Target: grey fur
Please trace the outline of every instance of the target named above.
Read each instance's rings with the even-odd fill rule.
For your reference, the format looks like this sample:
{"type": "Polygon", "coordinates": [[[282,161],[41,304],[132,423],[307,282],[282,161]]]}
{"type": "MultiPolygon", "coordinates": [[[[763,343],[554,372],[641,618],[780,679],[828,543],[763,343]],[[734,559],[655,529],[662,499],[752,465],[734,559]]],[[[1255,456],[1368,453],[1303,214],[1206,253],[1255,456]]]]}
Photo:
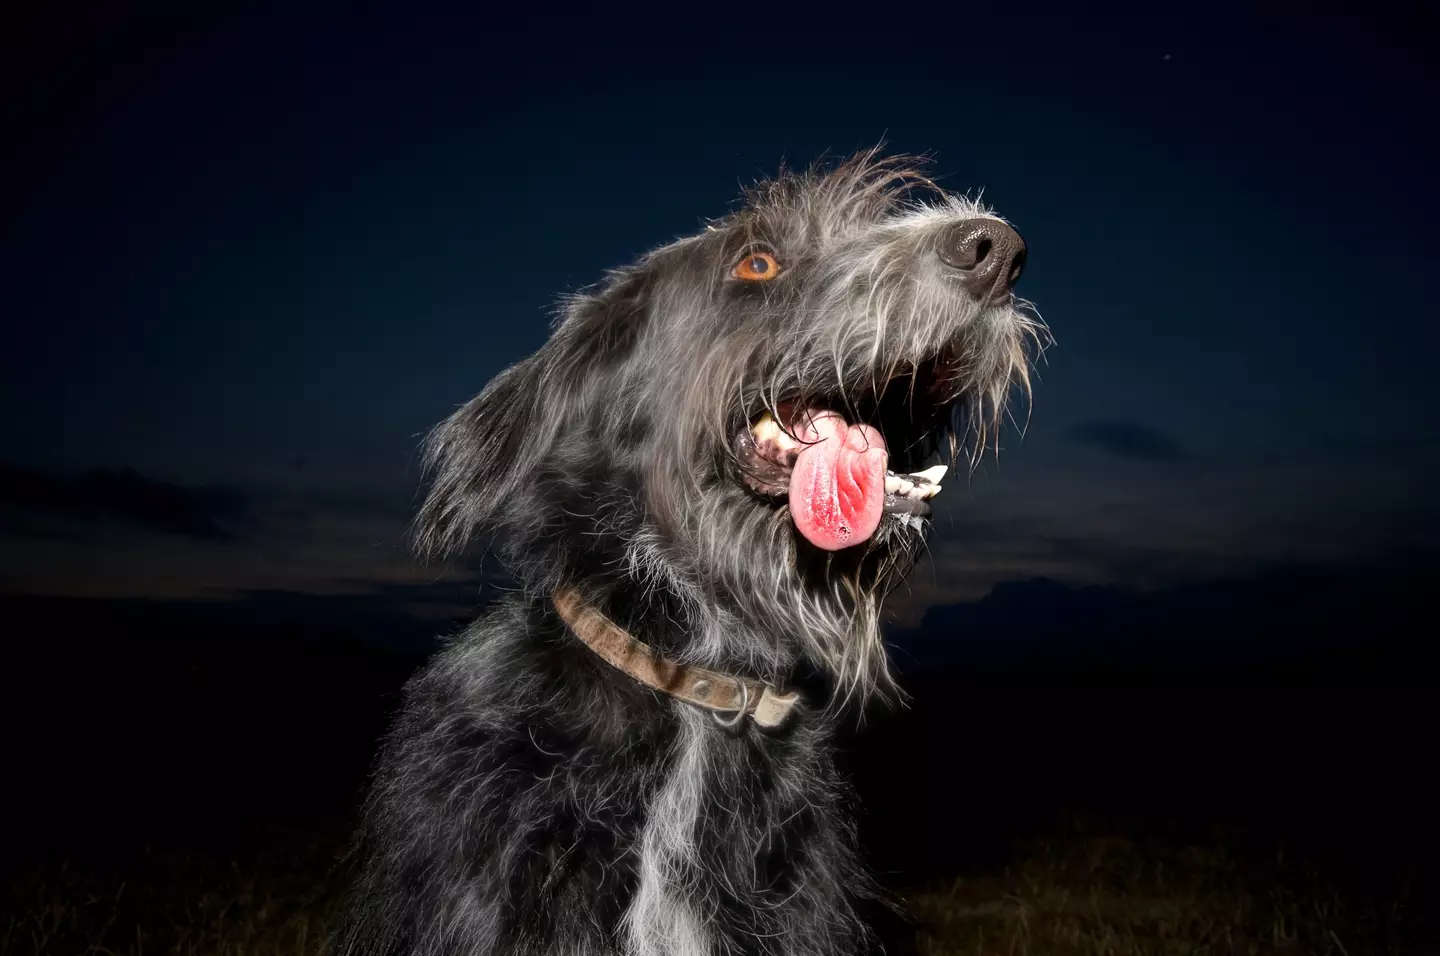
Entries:
{"type": "Polygon", "coordinates": [[[786,507],[747,490],[735,450],[737,430],[787,398],[844,409],[850,421],[878,415],[887,382],[925,383],[924,413],[936,422],[915,454],[977,454],[994,434],[1012,386],[1028,387],[1027,366],[1045,331],[1025,302],[984,305],[963,292],[933,253],[937,232],[950,223],[994,215],[971,201],[939,191],[909,160],[866,153],[831,169],[784,175],[753,187],[739,210],[608,275],[599,287],[568,299],[549,343],[505,372],[431,434],[426,454],[434,479],[416,526],[421,551],[451,553],[486,535],[520,585],[413,678],[377,766],[359,845],[364,868],[337,948],[345,954],[559,953],[697,956],[861,953],[874,943],[858,913],[875,892],[858,859],[846,788],[833,770],[829,740],[841,705],[894,690],[880,635],[880,604],[922,552],[925,522],[887,516],[871,542],[839,552],[820,552],[796,533],[786,507]],[[576,586],[618,623],[671,657],[784,685],[808,664],[829,675],[829,690],[781,732],[721,728],[709,716],[634,683],[595,658],[556,618],[546,596],[560,585],[576,586]],[[785,265],[779,279],[751,284],[730,278],[735,259],[762,244],[785,265]]]}

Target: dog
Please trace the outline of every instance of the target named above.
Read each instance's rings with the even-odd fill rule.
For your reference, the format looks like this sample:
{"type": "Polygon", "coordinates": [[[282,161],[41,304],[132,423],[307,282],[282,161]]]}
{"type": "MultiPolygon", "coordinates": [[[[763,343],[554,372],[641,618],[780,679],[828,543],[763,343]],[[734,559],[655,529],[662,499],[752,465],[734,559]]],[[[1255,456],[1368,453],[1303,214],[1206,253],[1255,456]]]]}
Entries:
{"type": "Polygon", "coordinates": [[[486,539],[518,584],[410,680],[376,766],[356,845],[361,871],[335,947],[343,954],[626,954],[630,956],[813,956],[867,952],[877,944],[863,914],[881,895],[860,860],[849,790],[832,763],[837,722],[869,700],[898,697],[881,638],[881,604],[922,554],[932,506],[949,462],[959,469],[988,447],[1012,393],[1029,393],[1029,369],[1046,334],[1037,314],[1013,293],[1027,250],[1016,230],[978,203],[938,188],[918,160],[867,151],[833,165],[782,173],[747,190],[740,208],[566,299],[547,344],[498,376],[425,439],[429,489],[415,524],[421,553],[448,556],[486,539]],[[825,679],[803,694],[796,689],[807,668],[825,679]]]}

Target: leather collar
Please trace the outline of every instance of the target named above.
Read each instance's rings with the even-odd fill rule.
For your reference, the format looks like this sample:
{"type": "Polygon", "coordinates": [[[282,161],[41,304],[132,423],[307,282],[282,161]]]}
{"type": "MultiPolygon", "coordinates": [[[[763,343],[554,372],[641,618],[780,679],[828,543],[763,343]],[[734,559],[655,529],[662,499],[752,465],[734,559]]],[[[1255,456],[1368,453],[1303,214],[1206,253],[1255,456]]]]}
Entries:
{"type": "Polygon", "coordinates": [[[650,646],[636,639],[591,605],[574,588],[561,588],[554,593],[553,602],[561,618],[575,635],[602,659],[638,682],[710,712],[724,726],[736,726],[748,716],[763,729],[782,725],[799,702],[801,696],[795,691],[784,692],[764,682],[726,674],[666,659],[650,646]]]}

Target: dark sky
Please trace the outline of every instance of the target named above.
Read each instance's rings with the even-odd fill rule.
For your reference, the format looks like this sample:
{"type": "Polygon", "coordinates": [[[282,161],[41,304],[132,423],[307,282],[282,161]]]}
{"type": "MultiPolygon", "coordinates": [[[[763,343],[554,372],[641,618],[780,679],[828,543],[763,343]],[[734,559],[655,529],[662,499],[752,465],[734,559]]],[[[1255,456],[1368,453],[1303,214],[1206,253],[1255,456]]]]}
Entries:
{"type": "Polygon", "coordinates": [[[1001,458],[942,496],[934,563],[915,576],[912,606],[975,597],[998,581],[1034,576],[1146,586],[1246,573],[1295,562],[1404,560],[1440,546],[1435,378],[1436,154],[1426,137],[1437,88],[1419,17],[1323,18],[1271,6],[1233,13],[1051,17],[1029,3],[1008,14],[871,9],[802,20],[763,6],[721,6],[677,19],[607,8],[602,15],[443,14],[406,6],[231,17],[197,11],[99,12],[53,6],[5,32],[4,209],[0,574],[8,592],[231,599],[262,588],[321,594],[398,594],[448,573],[412,563],[402,544],[418,483],[418,435],[543,340],[555,297],[729,209],[742,181],[885,140],[896,151],[929,152],[946,186],[983,195],[1027,236],[1031,259],[1020,292],[1036,302],[1058,340],[1041,368],[1028,432],[1007,434],[1001,458]]]}

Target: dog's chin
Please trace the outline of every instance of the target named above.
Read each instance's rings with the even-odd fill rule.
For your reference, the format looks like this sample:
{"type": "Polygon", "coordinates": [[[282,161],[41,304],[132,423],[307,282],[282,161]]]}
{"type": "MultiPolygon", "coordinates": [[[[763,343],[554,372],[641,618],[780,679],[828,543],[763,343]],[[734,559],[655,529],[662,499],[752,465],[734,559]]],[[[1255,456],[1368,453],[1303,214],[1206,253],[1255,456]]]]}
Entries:
{"type": "Polygon", "coordinates": [[[732,444],[735,478],[756,500],[757,506],[786,511],[801,537],[823,551],[863,549],[895,542],[925,528],[933,512],[931,501],[941,490],[947,467],[939,462],[943,448],[954,452],[955,364],[944,357],[875,383],[859,383],[821,394],[792,394],[737,421],[732,444]]]}

